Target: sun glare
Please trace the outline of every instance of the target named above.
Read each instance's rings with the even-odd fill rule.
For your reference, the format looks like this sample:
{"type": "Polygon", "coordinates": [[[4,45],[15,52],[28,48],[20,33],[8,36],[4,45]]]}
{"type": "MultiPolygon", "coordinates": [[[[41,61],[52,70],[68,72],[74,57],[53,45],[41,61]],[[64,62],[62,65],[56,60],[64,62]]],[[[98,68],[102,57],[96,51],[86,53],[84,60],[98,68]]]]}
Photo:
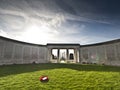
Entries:
{"type": "Polygon", "coordinates": [[[53,36],[52,35],[50,32],[51,32],[51,28],[48,27],[44,25],[39,26],[37,25],[30,25],[25,28],[25,33],[24,31],[23,35],[25,42],[27,39],[28,42],[39,43],[45,43],[49,41],[50,38],[51,40],[53,36]]]}

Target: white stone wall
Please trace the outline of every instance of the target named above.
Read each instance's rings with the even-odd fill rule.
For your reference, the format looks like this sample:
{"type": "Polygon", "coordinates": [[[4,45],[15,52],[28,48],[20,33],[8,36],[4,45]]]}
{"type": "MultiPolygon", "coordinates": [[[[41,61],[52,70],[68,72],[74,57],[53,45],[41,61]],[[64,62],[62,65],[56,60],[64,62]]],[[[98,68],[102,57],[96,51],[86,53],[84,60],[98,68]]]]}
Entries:
{"type": "Polygon", "coordinates": [[[81,63],[85,63],[83,62],[88,63],[92,63],[103,64],[103,63],[107,65],[113,65],[120,66],[120,42],[116,42],[118,43],[114,43],[101,45],[91,46],[93,45],[89,46],[84,46],[80,48],[81,63]]]}
{"type": "MultiPolygon", "coordinates": [[[[38,63],[45,63],[49,62],[50,58],[49,56],[50,52],[48,52],[49,47],[48,47],[45,45],[39,45],[29,44],[17,41],[6,39],[4,39],[0,37],[0,65],[9,64],[27,64],[35,62],[38,63]]],[[[111,65],[120,66],[120,42],[116,42],[112,43],[106,44],[105,43],[101,45],[97,45],[81,46],[77,51],[81,50],[80,51],[80,55],[78,52],[77,56],[78,55],[77,61],[81,63],[84,62],[88,63],[92,63],[103,64],[103,63],[107,65],[111,65]]],[[[69,47],[65,46],[61,46],[65,48],[71,48],[69,47]]],[[[52,46],[50,46],[54,48],[56,47],[52,46]]]]}
{"type": "Polygon", "coordinates": [[[10,40],[1,39],[0,37],[0,65],[7,64],[24,64],[36,62],[37,63],[45,63],[49,62],[47,60],[47,48],[46,46],[38,45],[40,46],[36,45],[33,45],[19,42],[15,42],[14,40],[14,42],[10,40]]]}

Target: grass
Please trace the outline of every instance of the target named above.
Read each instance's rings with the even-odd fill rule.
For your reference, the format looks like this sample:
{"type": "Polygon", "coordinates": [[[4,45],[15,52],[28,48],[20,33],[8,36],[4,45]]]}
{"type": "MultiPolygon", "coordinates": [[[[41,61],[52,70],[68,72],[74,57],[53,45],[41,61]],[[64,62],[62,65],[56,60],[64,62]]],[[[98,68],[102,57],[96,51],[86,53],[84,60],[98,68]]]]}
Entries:
{"type": "Polygon", "coordinates": [[[0,66],[0,90],[120,90],[120,67],[111,66],[89,65],[71,64],[28,64],[25,65],[16,65],[0,66]],[[49,82],[45,83],[41,83],[38,78],[42,75],[47,75],[49,78],[49,82]]]}

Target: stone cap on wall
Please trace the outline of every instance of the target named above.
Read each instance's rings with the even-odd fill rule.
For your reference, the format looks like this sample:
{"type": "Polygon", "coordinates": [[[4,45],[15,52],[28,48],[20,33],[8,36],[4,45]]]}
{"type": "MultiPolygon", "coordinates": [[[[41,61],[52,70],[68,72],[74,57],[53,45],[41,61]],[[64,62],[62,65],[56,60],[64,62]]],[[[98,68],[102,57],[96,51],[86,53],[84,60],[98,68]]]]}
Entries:
{"type": "Polygon", "coordinates": [[[47,46],[49,48],[59,48],[63,49],[66,48],[64,49],[69,48],[80,48],[80,44],[75,44],[77,43],[73,44],[75,43],[48,43],[47,46]]]}
{"type": "Polygon", "coordinates": [[[59,48],[63,47],[67,48],[66,47],[70,48],[79,47],[77,48],[82,47],[95,46],[104,45],[116,43],[120,42],[120,39],[113,40],[99,43],[91,44],[85,45],[81,45],[78,43],[47,43],[46,45],[42,45],[38,44],[30,43],[22,41],[20,41],[12,39],[6,37],[0,36],[0,39],[3,40],[12,42],[17,43],[30,45],[39,46],[48,47],[52,47],[53,46],[57,48],[58,46],[58,48],[61,47],[59,48]]]}
{"type": "Polygon", "coordinates": [[[22,41],[11,39],[6,37],[0,36],[1,41],[2,40],[9,41],[15,43],[24,44],[37,46],[45,46],[47,45],[42,45],[38,44],[30,43],[22,41]]]}
{"type": "Polygon", "coordinates": [[[104,42],[92,44],[85,45],[81,45],[81,47],[83,47],[94,46],[105,45],[112,44],[120,42],[120,39],[115,39],[117,40],[113,40],[104,42]]]}

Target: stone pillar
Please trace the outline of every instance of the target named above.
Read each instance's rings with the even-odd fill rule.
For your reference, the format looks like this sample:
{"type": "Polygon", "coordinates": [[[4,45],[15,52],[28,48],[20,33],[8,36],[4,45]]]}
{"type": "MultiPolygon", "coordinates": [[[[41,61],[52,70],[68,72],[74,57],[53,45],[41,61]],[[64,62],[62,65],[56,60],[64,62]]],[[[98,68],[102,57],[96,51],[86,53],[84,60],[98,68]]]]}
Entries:
{"type": "MultiPolygon", "coordinates": [[[[32,55],[32,47],[30,47],[30,61],[27,63],[32,63],[33,62],[32,55]]],[[[35,61],[36,61],[36,60],[35,59],[35,61]]]]}
{"type": "Polygon", "coordinates": [[[51,61],[52,57],[51,58],[52,54],[51,51],[52,53],[52,49],[48,48],[48,61],[51,61]]]}
{"type": "Polygon", "coordinates": [[[58,47],[57,57],[57,61],[59,64],[60,59],[59,61],[60,57],[60,49],[58,47]]]}
{"type": "Polygon", "coordinates": [[[66,59],[66,63],[69,59],[69,49],[65,49],[67,50],[66,56],[67,58],[66,59]]]}
{"type": "Polygon", "coordinates": [[[50,60],[52,60],[52,49],[50,49],[50,60]]]}
{"type": "Polygon", "coordinates": [[[106,46],[104,46],[105,54],[105,63],[107,63],[107,55],[106,46]]]}
{"type": "Polygon", "coordinates": [[[79,51],[80,59],[79,57],[79,62],[82,63],[83,59],[83,55],[82,48],[80,48],[79,51]]]}
{"type": "Polygon", "coordinates": [[[74,61],[77,62],[77,49],[75,47],[74,52],[74,61]]]}
{"type": "Polygon", "coordinates": [[[119,65],[119,63],[117,62],[119,62],[117,49],[117,44],[115,44],[114,47],[115,58],[114,61],[115,59],[114,65],[119,65]]]}
{"type": "Polygon", "coordinates": [[[4,54],[5,48],[5,43],[3,41],[3,47],[2,54],[2,58],[4,58],[4,56],[5,52],[4,54]]]}
{"type": "Polygon", "coordinates": [[[21,63],[24,64],[24,57],[23,59],[24,53],[24,46],[22,46],[22,51],[21,55],[22,53],[21,58],[21,63]]]}
{"type": "Polygon", "coordinates": [[[79,63],[79,61],[80,57],[79,59],[80,55],[79,48],[77,48],[77,63],[79,63]]]}
{"type": "Polygon", "coordinates": [[[113,60],[118,61],[117,50],[117,44],[115,44],[114,47],[115,59],[113,60]]]}
{"type": "Polygon", "coordinates": [[[79,63],[79,49],[77,47],[75,50],[75,57],[76,63],[79,63]]]}
{"type": "MultiPolygon", "coordinates": [[[[17,62],[14,58],[15,51],[15,47],[17,46],[13,45],[12,54],[11,60],[13,65],[14,63],[17,64],[17,62]]],[[[17,58],[16,57],[16,59],[17,59],[17,58]]]]}
{"type": "Polygon", "coordinates": [[[86,59],[87,63],[91,58],[90,53],[90,49],[87,48],[88,54],[88,59],[86,59]]]}
{"type": "Polygon", "coordinates": [[[37,63],[39,63],[39,47],[37,50],[37,63]]]}
{"type": "Polygon", "coordinates": [[[95,47],[95,51],[96,57],[95,56],[97,64],[100,64],[100,62],[98,54],[97,47],[95,47]]]}

